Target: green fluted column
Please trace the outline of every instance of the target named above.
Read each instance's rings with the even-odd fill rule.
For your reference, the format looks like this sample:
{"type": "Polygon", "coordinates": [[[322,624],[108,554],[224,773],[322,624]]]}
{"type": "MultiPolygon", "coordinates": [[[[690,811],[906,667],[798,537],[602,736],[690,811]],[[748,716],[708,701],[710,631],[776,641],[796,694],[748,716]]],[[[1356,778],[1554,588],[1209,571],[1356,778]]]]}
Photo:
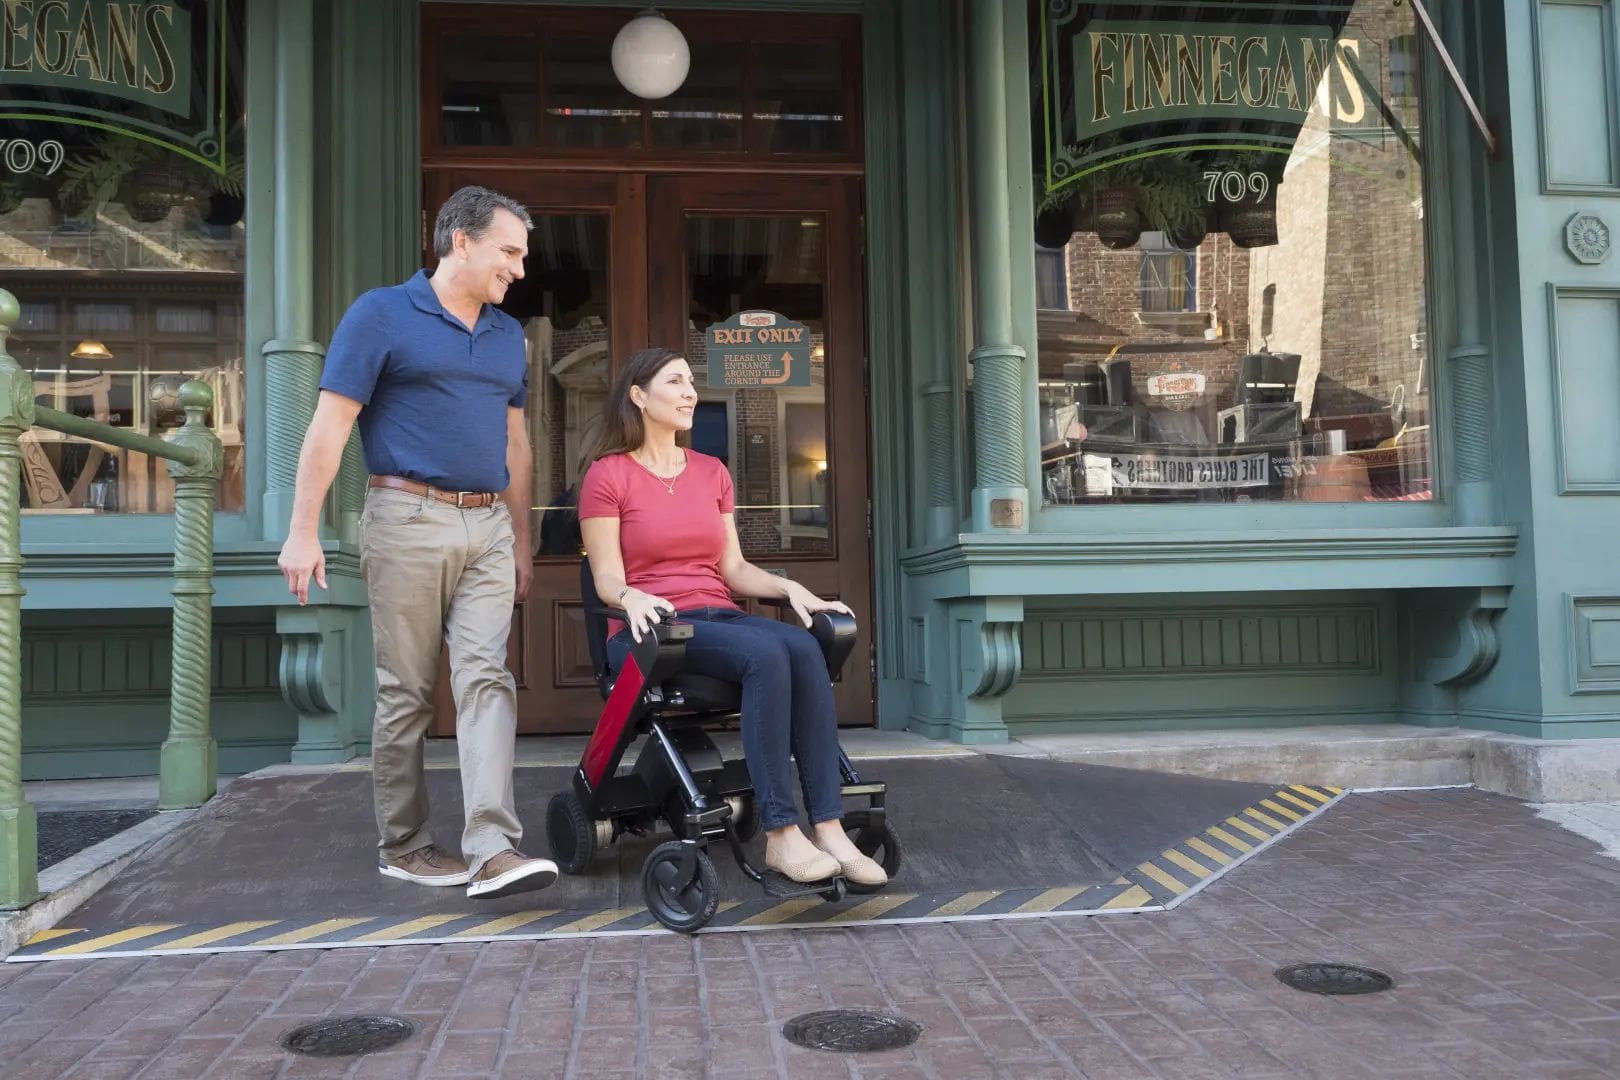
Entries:
{"type": "Polygon", "coordinates": [[[181,386],[179,398],[187,420],[167,441],[188,451],[188,460],[166,462],[175,483],[175,542],[170,729],[160,757],[160,809],[190,808],[200,806],[215,794],[217,783],[217,746],[211,728],[213,522],[217,484],[223,464],[222,443],[203,421],[213,402],[208,384],[193,380],[181,386]]]}
{"type": "Polygon", "coordinates": [[[1008,174],[1004,13],[1002,0],[970,0],[969,151],[971,174],[972,277],[977,333],[970,359],[973,366],[974,454],[973,524],[975,531],[1026,531],[1028,526],[1028,494],[1025,469],[1025,389],[1027,357],[1023,348],[1014,343],[1011,256],[1007,231],[1010,209],[1008,174]]]}
{"type": "Polygon", "coordinates": [[[37,899],[37,821],[35,811],[23,795],[21,763],[21,643],[20,608],[22,596],[19,515],[21,457],[18,438],[32,426],[34,418],[34,394],[31,380],[5,348],[11,331],[20,318],[20,304],[12,294],[0,289],[0,910],[23,907],[37,899]]]}
{"type": "Polygon", "coordinates": [[[266,486],[263,522],[268,539],[284,538],[291,513],[300,447],[313,415],[325,350],[314,338],[314,248],[315,132],[314,10],[312,0],[280,0],[276,6],[276,153],[274,250],[275,336],[263,346],[266,381],[266,486]]]}
{"type": "MultiPolygon", "coordinates": [[[[1494,412],[1491,377],[1493,361],[1485,341],[1482,299],[1489,287],[1480,257],[1475,195],[1481,149],[1454,93],[1442,95],[1452,115],[1447,126],[1447,196],[1451,206],[1450,261],[1461,273],[1455,295],[1455,342],[1447,353],[1451,382],[1456,491],[1454,495],[1457,525],[1487,525],[1496,521],[1493,450],[1494,412]]],[[[1453,56],[1470,56],[1461,19],[1454,15],[1443,28],[1453,56]]]]}

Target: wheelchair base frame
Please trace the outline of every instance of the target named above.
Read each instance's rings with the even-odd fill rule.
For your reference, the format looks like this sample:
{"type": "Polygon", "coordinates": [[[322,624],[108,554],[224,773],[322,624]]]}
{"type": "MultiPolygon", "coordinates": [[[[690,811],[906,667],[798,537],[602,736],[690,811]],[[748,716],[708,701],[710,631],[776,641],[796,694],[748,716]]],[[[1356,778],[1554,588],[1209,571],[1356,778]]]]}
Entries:
{"type": "MultiPolygon", "coordinates": [[[[602,717],[573,778],[574,793],[591,821],[612,823],[610,843],[626,833],[645,835],[661,818],[679,838],[702,847],[724,838],[742,872],[763,886],[769,873],[753,866],[741,845],[753,836],[738,833],[737,810],[755,795],[743,759],[725,760],[706,731],[678,723],[687,703],[680,699],[666,700],[660,687],[680,667],[692,627],[679,621],[660,624],[630,651],[613,685],[602,717]],[[631,770],[620,772],[620,764],[634,740],[644,735],[647,739],[631,770]]],[[[840,750],[839,763],[844,798],[864,798],[868,804],[860,812],[863,827],[881,831],[885,826],[885,784],[862,781],[846,753],[840,750]]],[[[832,886],[818,884],[800,891],[819,894],[832,886]]]]}

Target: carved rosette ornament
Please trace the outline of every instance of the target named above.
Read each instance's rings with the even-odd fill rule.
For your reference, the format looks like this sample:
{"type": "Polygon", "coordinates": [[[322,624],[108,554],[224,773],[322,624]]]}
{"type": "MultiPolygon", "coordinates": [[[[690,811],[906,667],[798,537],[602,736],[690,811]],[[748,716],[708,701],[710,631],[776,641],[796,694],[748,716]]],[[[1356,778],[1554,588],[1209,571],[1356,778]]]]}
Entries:
{"type": "Polygon", "coordinates": [[[1582,211],[1571,217],[1565,227],[1565,245],[1572,257],[1582,264],[1593,265],[1600,263],[1607,257],[1611,246],[1611,236],[1609,228],[1602,218],[1592,211],[1582,211]]]}

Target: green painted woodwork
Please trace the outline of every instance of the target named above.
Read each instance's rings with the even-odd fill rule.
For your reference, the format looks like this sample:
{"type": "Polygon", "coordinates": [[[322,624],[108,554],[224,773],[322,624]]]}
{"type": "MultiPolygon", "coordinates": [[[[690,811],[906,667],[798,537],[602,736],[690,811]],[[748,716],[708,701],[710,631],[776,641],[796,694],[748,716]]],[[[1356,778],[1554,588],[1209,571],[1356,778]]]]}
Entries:
{"type": "Polygon", "coordinates": [[[280,0],[274,24],[274,216],[268,239],[274,255],[272,283],[273,336],[260,347],[264,360],[267,427],[263,524],[267,538],[283,538],[291,515],[300,449],[314,411],[325,348],[314,339],[316,242],[315,209],[316,188],[315,21],[313,0],[280,0]]]}
{"type": "MultiPolygon", "coordinates": [[[[973,521],[975,530],[1025,531],[1030,513],[1024,447],[1026,439],[1025,383],[1030,369],[1027,349],[1013,342],[1012,241],[1005,224],[1010,215],[1009,164],[1006,155],[1007,129],[1010,125],[1007,86],[1008,52],[1005,4],[998,0],[968,0],[968,129],[973,261],[971,274],[977,341],[969,356],[973,367],[974,457],[973,521]]],[[[1010,66],[1022,71],[1022,61],[1010,66]]]]}
{"type": "Polygon", "coordinates": [[[23,907],[37,896],[37,838],[34,813],[22,794],[22,649],[19,513],[21,459],[18,440],[34,424],[136,448],[165,459],[175,483],[173,618],[169,729],[160,760],[160,807],[198,807],[216,791],[217,751],[210,729],[210,691],[212,660],[212,576],[215,493],[223,462],[223,445],[204,420],[214,401],[209,385],[194,380],[183,383],[178,394],[186,422],[165,440],[157,440],[35,406],[33,382],[6,350],[6,343],[20,316],[20,305],[13,295],[0,289],[0,907],[23,907]]]}
{"type": "Polygon", "coordinates": [[[210,724],[212,613],[213,515],[216,486],[224,463],[221,442],[204,420],[213,403],[209,386],[190,380],[180,387],[179,399],[186,418],[182,427],[168,438],[175,447],[189,452],[192,460],[167,462],[175,487],[174,615],[173,619],[169,734],[161,750],[159,806],[163,809],[196,808],[213,796],[217,788],[218,755],[210,724]]]}
{"type": "Polygon", "coordinates": [[[22,370],[7,348],[8,338],[22,315],[19,302],[12,294],[0,289],[0,909],[24,906],[38,897],[36,813],[24,797],[21,781],[21,740],[22,718],[21,681],[21,560],[19,531],[21,478],[20,437],[34,424],[35,408],[31,376],[22,370]]]}
{"type": "MultiPolygon", "coordinates": [[[[167,733],[172,655],[172,622],[165,611],[109,610],[97,614],[93,628],[86,628],[83,614],[69,611],[25,611],[23,617],[23,768],[25,780],[102,776],[154,775],[159,771],[159,746],[167,733]]],[[[283,700],[279,688],[282,642],[275,629],[273,608],[217,608],[214,618],[210,692],[212,727],[222,773],[238,774],[286,760],[297,737],[297,716],[283,700]]]]}
{"type": "MultiPolygon", "coordinates": [[[[1576,406],[1608,397],[1612,328],[1580,303],[1620,295],[1620,257],[1578,266],[1562,248],[1562,225],[1579,209],[1620,227],[1620,153],[1613,127],[1542,99],[1614,102],[1614,64],[1589,72],[1596,46],[1569,30],[1597,16],[1613,27],[1611,4],[1430,4],[1465,75],[1499,130],[1506,156],[1489,163],[1437,64],[1424,64],[1426,198],[1439,500],[1432,503],[1045,508],[1034,502],[1035,316],[1025,5],[981,0],[943,7],[921,0],[691,0],[666,7],[862,12],[874,599],[879,724],[973,742],[1029,731],[1404,721],[1565,738],[1620,735],[1606,622],[1620,592],[1606,547],[1616,528],[1604,431],[1576,406]],[[1209,619],[1238,621],[1237,662],[1132,668],[1125,627],[1201,627],[1209,619]],[[1280,652],[1288,619],[1338,622],[1354,621],[1355,663],[1309,664],[1280,652]],[[1023,499],[1023,531],[989,529],[991,495],[1023,499]]],[[[257,620],[215,627],[216,650],[243,646],[235,686],[215,661],[214,726],[222,766],[268,760],[336,761],[365,748],[370,724],[370,637],[352,530],[360,498],[355,445],[349,446],[326,528],[331,586],[309,610],[289,607],[274,561],[325,339],[342,310],[364,289],[400,280],[418,265],[420,245],[418,5],[381,0],[249,5],[249,96],[261,104],[248,133],[247,512],[216,519],[215,616],[257,620]]],[[[155,627],[169,604],[170,523],[166,518],[34,519],[24,521],[24,617],[125,606],[155,627]]],[[[112,673],[125,630],[78,634],[54,626],[29,652],[53,649],[53,689],[28,698],[28,775],[156,762],[164,688],[72,686],[66,648],[78,640],[83,664],[112,673]]]]}

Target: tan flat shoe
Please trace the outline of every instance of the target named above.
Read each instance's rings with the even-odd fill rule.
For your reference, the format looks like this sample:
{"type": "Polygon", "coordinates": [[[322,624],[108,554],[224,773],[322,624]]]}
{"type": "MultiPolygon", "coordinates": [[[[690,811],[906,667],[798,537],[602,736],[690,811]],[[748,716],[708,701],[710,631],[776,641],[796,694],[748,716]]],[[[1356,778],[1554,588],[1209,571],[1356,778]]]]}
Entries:
{"type": "Polygon", "coordinates": [[[817,854],[797,861],[791,862],[773,858],[772,852],[767,848],[765,862],[767,867],[798,883],[811,883],[823,881],[837,876],[840,871],[840,862],[829,854],[818,850],[817,854]]]}
{"type": "Polygon", "coordinates": [[[838,863],[842,876],[851,883],[865,887],[874,888],[887,884],[889,878],[881,865],[867,855],[858,853],[853,859],[846,860],[840,859],[822,849],[824,854],[838,863]]]}

